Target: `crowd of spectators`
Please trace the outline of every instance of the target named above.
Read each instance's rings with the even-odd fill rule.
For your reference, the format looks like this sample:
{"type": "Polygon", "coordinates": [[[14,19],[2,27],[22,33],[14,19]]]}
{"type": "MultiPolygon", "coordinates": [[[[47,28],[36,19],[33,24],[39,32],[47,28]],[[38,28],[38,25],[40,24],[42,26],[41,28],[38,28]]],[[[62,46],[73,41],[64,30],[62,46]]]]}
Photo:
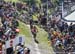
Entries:
{"type": "MultiPolygon", "coordinates": [[[[37,17],[38,19],[38,23],[39,21],[40,25],[47,26],[46,28],[48,32],[49,36],[48,38],[51,42],[53,47],[54,47],[55,52],[58,54],[66,54],[71,53],[75,51],[75,39],[74,41],[75,37],[75,28],[74,30],[75,26],[75,25],[71,23],[70,25],[66,24],[68,23],[60,20],[59,22],[56,22],[56,20],[52,20],[48,22],[47,23],[47,11],[46,13],[47,10],[45,6],[44,6],[42,10],[43,10],[43,14],[39,13],[42,12],[40,10],[42,9],[34,6],[31,7],[29,8],[30,7],[25,7],[29,9],[27,11],[29,12],[27,13],[30,14],[30,16],[36,13],[38,13],[37,17]],[[30,11],[28,11],[29,10],[30,8],[30,11]],[[47,24],[48,23],[48,26],[47,24]]],[[[31,18],[30,23],[32,29],[32,27],[33,21],[31,18]]],[[[34,34],[33,34],[33,35],[37,36],[34,34]]],[[[25,10],[26,10],[27,9],[25,9],[25,10]]],[[[34,38],[35,38],[35,37],[34,36],[34,38]]]]}
{"type": "MultiPolygon", "coordinates": [[[[2,46],[5,45],[6,41],[9,41],[9,40],[13,39],[18,36],[19,30],[18,26],[19,26],[18,18],[20,18],[18,17],[18,12],[17,12],[18,11],[17,8],[18,8],[18,6],[16,8],[15,6],[14,3],[11,2],[6,2],[2,0],[2,1],[0,1],[0,54],[2,50],[2,46]]],[[[29,54],[30,51],[30,49],[26,47],[24,47],[25,46],[19,43],[17,46],[15,46],[17,48],[18,47],[18,49],[15,49],[15,50],[19,51],[16,54],[29,54]],[[18,46],[19,46],[19,47],[18,46]]],[[[6,49],[6,54],[14,54],[14,51],[13,51],[14,49],[13,48],[15,48],[12,46],[7,49],[6,49]]],[[[19,10],[21,6],[19,6],[19,10]]],[[[16,4],[17,6],[18,4],[16,4]]],[[[3,54],[5,51],[2,54],[3,54]]]]}
{"type": "Polygon", "coordinates": [[[66,54],[70,53],[73,54],[74,51],[75,53],[75,24],[71,23],[69,26],[66,22],[62,21],[56,23],[54,19],[52,24],[51,22],[48,30],[49,37],[47,38],[50,40],[55,52],[58,54],[66,54]]]}
{"type": "Polygon", "coordinates": [[[12,4],[13,3],[2,1],[0,1],[0,20],[1,18],[0,24],[1,22],[0,29],[0,39],[3,39],[8,40],[10,38],[8,37],[15,36],[16,36],[16,32],[17,34],[16,29],[19,29],[17,28],[19,25],[18,21],[15,17],[15,14],[16,10],[12,4]]]}
{"type": "MultiPolygon", "coordinates": [[[[57,54],[64,54],[65,53],[66,54],[71,53],[72,54],[72,52],[75,52],[75,24],[71,23],[69,26],[66,22],[62,21],[57,22],[54,20],[49,20],[51,21],[47,22],[47,11],[45,10],[47,10],[45,6],[44,5],[43,9],[40,8],[42,7],[39,8],[33,5],[34,6],[29,7],[29,5],[20,3],[15,3],[17,4],[14,3],[2,1],[0,1],[0,16],[2,25],[0,27],[0,39],[8,40],[10,36],[11,39],[13,37],[11,36],[16,36],[16,29],[19,29],[17,28],[19,25],[18,20],[16,20],[20,17],[22,17],[22,20],[25,21],[25,20],[28,21],[25,19],[33,18],[31,16],[36,13],[39,14],[37,16],[39,24],[45,26],[46,26],[47,31],[49,35],[48,39],[50,39],[48,40],[52,42],[51,43],[54,49],[57,54]],[[27,13],[20,13],[19,15],[18,11],[20,11],[23,10],[27,11],[27,13]],[[43,13],[44,14],[39,13],[42,12],[40,10],[44,10],[42,11],[43,13]],[[47,24],[48,22],[48,26],[47,24]]],[[[34,20],[30,19],[31,31],[34,36],[34,39],[36,39],[36,33],[38,32],[35,31],[36,27],[34,26],[35,27],[32,26],[33,22],[33,21],[34,20]]],[[[19,45],[22,50],[24,46],[20,44],[19,43],[18,47],[19,45]]],[[[20,53],[21,49],[18,53],[18,54],[21,53],[21,51],[20,53]]]]}

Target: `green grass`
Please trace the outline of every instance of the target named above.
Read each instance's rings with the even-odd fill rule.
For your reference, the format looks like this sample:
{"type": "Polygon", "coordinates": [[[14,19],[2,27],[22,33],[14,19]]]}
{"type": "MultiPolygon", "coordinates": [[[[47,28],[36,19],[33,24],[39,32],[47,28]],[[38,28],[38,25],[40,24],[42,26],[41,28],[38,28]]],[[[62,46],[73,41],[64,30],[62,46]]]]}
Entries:
{"type": "Polygon", "coordinates": [[[29,44],[31,41],[31,37],[29,28],[23,23],[19,21],[19,25],[20,33],[21,34],[25,36],[25,40],[26,44],[29,44]]]}
{"type": "Polygon", "coordinates": [[[11,2],[18,2],[20,0],[4,0],[8,2],[8,1],[11,2]]]}
{"type": "Polygon", "coordinates": [[[49,47],[48,40],[48,38],[47,40],[48,35],[46,31],[43,30],[45,29],[39,28],[37,25],[38,30],[37,37],[38,40],[41,45],[49,47]]]}
{"type": "MultiPolygon", "coordinates": [[[[48,35],[46,31],[43,30],[45,29],[40,28],[37,26],[38,31],[37,35],[37,39],[39,42],[39,47],[42,51],[43,50],[47,51],[45,50],[50,51],[48,53],[52,51],[53,51],[52,46],[51,47],[49,42],[48,44],[48,38],[47,40],[48,35]]],[[[29,27],[25,24],[19,21],[19,24],[20,34],[25,35],[25,40],[27,46],[29,44],[32,43],[32,39],[29,27]]]]}
{"type": "Polygon", "coordinates": [[[40,49],[49,51],[48,53],[51,53],[51,51],[53,52],[53,49],[52,46],[51,46],[50,41],[48,41],[47,37],[48,38],[48,33],[44,29],[40,28],[37,26],[38,29],[38,33],[37,33],[37,39],[39,41],[40,44],[39,44],[39,47],[40,49]],[[50,51],[50,50],[52,50],[50,51]]]}

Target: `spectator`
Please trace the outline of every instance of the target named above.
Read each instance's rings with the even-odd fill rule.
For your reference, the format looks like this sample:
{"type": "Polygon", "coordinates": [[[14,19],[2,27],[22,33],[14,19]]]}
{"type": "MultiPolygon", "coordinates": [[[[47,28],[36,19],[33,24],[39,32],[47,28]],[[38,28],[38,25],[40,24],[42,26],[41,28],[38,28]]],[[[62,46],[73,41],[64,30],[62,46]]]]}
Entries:
{"type": "Polygon", "coordinates": [[[33,26],[33,21],[34,20],[30,19],[30,26],[31,30],[33,26]]]}
{"type": "Polygon", "coordinates": [[[0,28],[0,40],[4,34],[2,28],[0,28]]]}
{"type": "Polygon", "coordinates": [[[74,24],[71,23],[69,27],[69,32],[73,32],[73,28],[72,25],[74,24]]]}

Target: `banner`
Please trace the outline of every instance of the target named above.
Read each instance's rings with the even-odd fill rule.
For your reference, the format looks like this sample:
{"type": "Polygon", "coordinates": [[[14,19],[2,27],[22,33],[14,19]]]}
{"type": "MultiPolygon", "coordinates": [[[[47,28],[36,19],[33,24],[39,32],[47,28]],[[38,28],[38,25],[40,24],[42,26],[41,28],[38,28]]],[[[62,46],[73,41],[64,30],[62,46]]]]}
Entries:
{"type": "Polygon", "coordinates": [[[11,38],[8,42],[7,40],[5,45],[7,49],[8,48],[9,48],[13,46],[14,47],[18,44],[20,43],[23,44],[25,43],[25,37],[23,36],[17,36],[16,38],[12,39],[11,38]]]}

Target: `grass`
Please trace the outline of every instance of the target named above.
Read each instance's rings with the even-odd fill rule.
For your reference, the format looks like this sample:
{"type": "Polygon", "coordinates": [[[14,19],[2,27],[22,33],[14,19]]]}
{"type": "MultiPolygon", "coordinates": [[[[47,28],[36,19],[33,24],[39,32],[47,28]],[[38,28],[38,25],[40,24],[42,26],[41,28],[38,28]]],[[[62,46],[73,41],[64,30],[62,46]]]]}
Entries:
{"type": "MultiPolygon", "coordinates": [[[[53,51],[52,46],[51,47],[49,41],[48,43],[48,38],[47,40],[48,35],[46,31],[43,30],[45,29],[40,28],[37,26],[38,31],[37,35],[37,39],[39,42],[39,46],[40,50],[43,50],[48,51],[48,54],[52,51],[53,51]]],[[[31,43],[32,43],[32,39],[29,27],[25,24],[19,21],[19,25],[20,33],[21,34],[25,36],[25,40],[26,44],[27,45],[31,43]]]]}
{"type": "Polygon", "coordinates": [[[8,1],[11,2],[18,2],[20,0],[4,0],[8,2],[8,1]]]}
{"type": "Polygon", "coordinates": [[[31,37],[29,28],[23,23],[19,21],[19,24],[20,34],[25,36],[25,40],[26,44],[29,44],[31,41],[31,37]]]}
{"type": "Polygon", "coordinates": [[[41,50],[45,50],[49,51],[48,53],[52,53],[51,52],[52,50],[53,51],[52,47],[50,43],[51,42],[47,40],[49,39],[46,38],[48,38],[48,34],[44,29],[40,28],[37,26],[38,30],[37,36],[37,40],[38,40],[40,44],[39,43],[39,47],[41,50]],[[51,51],[50,51],[50,50],[51,50],[51,51]]]}

